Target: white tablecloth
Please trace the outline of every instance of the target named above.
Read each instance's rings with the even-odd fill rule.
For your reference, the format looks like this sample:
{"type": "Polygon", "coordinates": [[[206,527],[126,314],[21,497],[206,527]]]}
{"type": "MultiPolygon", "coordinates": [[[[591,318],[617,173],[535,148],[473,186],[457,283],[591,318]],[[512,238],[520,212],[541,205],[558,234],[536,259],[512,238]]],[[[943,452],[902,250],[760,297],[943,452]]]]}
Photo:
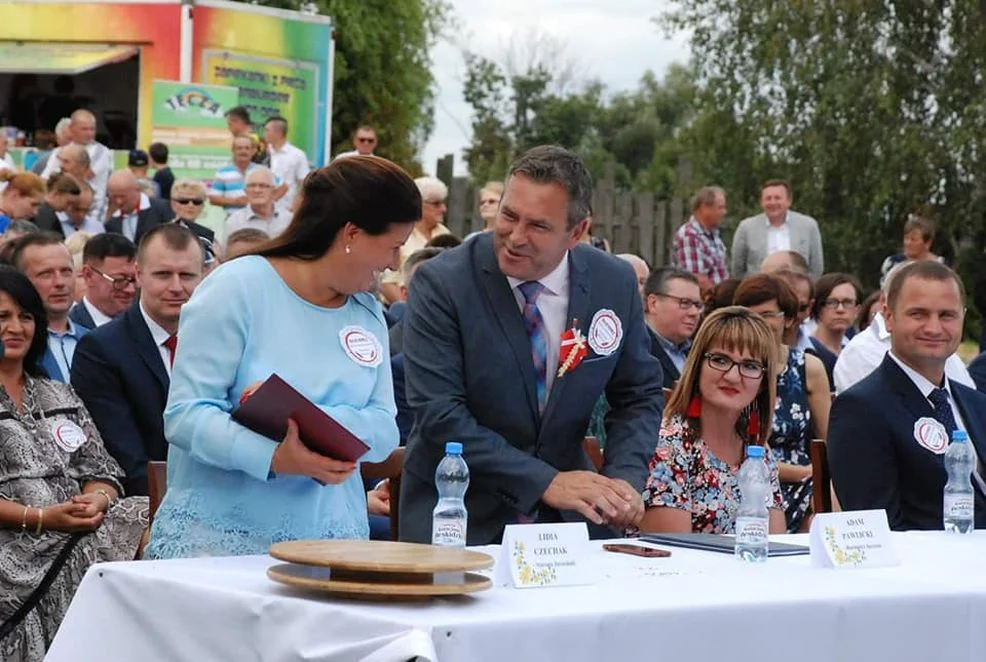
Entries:
{"type": "MultiPolygon", "coordinates": [[[[518,590],[498,587],[472,596],[421,603],[362,603],[293,590],[266,579],[265,571],[274,559],[255,557],[101,564],[89,570],[46,658],[50,662],[333,661],[400,662],[417,655],[428,661],[563,661],[824,662],[862,660],[869,662],[983,662],[986,658],[986,534],[961,537],[930,533],[895,534],[903,563],[897,568],[839,571],[810,568],[808,557],[773,559],[762,565],[746,565],[726,555],[675,549],[670,559],[647,559],[603,552],[595,542],[590,558],[597,570],[598,582],[590,586],[518,590]]],[[[806,544],[805,536],[778,538],[806,544]]]]}

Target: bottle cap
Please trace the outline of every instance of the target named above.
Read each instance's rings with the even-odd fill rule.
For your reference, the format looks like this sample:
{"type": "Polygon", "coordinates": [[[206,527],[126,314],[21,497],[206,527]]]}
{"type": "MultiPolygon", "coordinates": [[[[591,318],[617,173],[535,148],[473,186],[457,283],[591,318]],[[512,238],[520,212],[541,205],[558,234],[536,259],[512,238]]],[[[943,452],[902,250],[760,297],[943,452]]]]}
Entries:
{"type": "Polygon", "coordinates": [[[746,454],[748,458],[762,459],[765,455],[765,450],[763,446],[759,445],[748,445],[746,450],[746,454]]]}
{"type": "Polygon", "coordinates": [[[451,455],[462,455],[462,445],[460,442],[450,441],[446,443],[445,449],[445,453],[451,455]]]}
{"type": "Polygon", "coordinates": [[[951,439],[952,442],[964,442],[968,441],[968,436],[966,431],[957,429],[952,432],[951,439]]]}

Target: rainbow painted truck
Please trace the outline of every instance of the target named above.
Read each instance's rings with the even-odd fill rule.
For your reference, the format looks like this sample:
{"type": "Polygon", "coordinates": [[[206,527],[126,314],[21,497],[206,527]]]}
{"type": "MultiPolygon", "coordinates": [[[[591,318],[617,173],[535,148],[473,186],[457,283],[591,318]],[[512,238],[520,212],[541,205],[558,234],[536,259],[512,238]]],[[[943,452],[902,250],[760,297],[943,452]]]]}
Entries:
{"type": "Polygon", "coordinates": [[[0,0],[0,122],[17,141],[18,161],[29,151],[39,130],[48,129],[70,107],[82,105],[97,115],[97,138],[121,154],[136,147],[146,149],[151,140],[155,81],[219,85],[238,89],[238,103],[247,107],[258,125],[273,114],[288,118],[291,142],[306,152],[312,165],[321,166],[330,161],[334,27],[331,17],[218,0],[54,0],[0,0]]]}

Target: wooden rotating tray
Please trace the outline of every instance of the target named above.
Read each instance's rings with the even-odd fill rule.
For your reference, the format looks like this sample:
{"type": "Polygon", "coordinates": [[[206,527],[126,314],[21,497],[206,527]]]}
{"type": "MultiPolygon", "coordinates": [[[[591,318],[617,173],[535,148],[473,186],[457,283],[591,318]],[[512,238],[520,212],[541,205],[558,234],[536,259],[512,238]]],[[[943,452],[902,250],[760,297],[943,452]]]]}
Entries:
{"type": "Polygon", "coordinates": [[[467,571],[492,567],[494,560],[489,555],[466,550],[417,544],[382,541],[341,541],[295,541],[275,544],[269,549],[270,556],[289,563],[272,566],[267,573],[272,580],[293,586],[317,590],[344,597],[371,599],[399,597],[406,599],[424,599],[435,596],[458,595],[484,590],[491,586],[490,578],[467,571]]]}

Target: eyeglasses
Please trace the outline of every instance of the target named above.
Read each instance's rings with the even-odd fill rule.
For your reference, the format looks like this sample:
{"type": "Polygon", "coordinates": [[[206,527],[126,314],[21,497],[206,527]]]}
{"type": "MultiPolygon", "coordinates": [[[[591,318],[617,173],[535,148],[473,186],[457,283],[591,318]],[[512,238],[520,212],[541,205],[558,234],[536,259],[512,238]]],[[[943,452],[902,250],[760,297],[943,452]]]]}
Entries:
{"type": "Polygon", "coordinates": [[[490,198],[488,199],[483,199],[480,201],[480,205],[494,204],[498,204],[500,199],[496,199],[490,198]]]}
{"type": "Polygon", "coordinates": [[[698,313],[702,313],[705,307],[703,302],[673,295],[661,293],[657,293],[656,296],[661,297],[668,298],[676,301],[679,308],[686,311],[695,308],[698,313]]]}
{"type": "Polygon", "coordinates": [[[246,189],[270,189],[274,187],[270,184],[262,183],[250,183],[245,186],[246,189]]]}
{"type": "Polygon", "coordinates": [[[362,143],[375,143],[377,139],[373,138],[369,138],[361,137],[362,138],[357,138],[357,142],[362,143]]]}
{"type": "Polygon", "coordinates": [[[130,285],[136,286],[136,279],[132,276],[115,278],[94,267],[89,266],[93,271],[112,284],[113,289],[120,291],[124,290],[130,285]]]}
{"type": "Polygon", "coordinates": [[[763,312],[759,312],[758,314],[765,319],[786,317],[784,311],[765,311],[763,312]]]}
{"type": "Polygon", "coordinates": [[[445,205],[445,201],[443,200],[436,201],[432,200],[425,200],[424,203],[433,206],[441,206],[445,205]]]}
{"type": "Polygon", "coordinates": [[[833,299],[832,298],[824,300],[823,305],[825,308],[834,309],[841,307],[848,309],[856,307],[859,303],[854,299],[847,298],[845,299],[833,299]]]}
{"type": "Polygon", "coordinates": [[[182,198],[173,198],[174,202],[181,205],[186,204],[192,204],[196,206],[202,206],[206,200],[202,199],[182,198]]]}
{"type": "Polygon", "coordinates": [[[804,313],[808,311],[810,304],[808,303],[804,303],[806,304],[799,304],[798,309],[799,313],[804,313]]]}
{"type": "Polygon", "coordinates": [[[717,353],[706,353],[703,356],[710,368],[724,374],[729,372],[734,366],[738,367],[739,375],[744,378],[751,379],[757,379],[763,376],[766,369],[764,365],[757,361],[752,360],[736,361],[725,355],[717,353]]]}

